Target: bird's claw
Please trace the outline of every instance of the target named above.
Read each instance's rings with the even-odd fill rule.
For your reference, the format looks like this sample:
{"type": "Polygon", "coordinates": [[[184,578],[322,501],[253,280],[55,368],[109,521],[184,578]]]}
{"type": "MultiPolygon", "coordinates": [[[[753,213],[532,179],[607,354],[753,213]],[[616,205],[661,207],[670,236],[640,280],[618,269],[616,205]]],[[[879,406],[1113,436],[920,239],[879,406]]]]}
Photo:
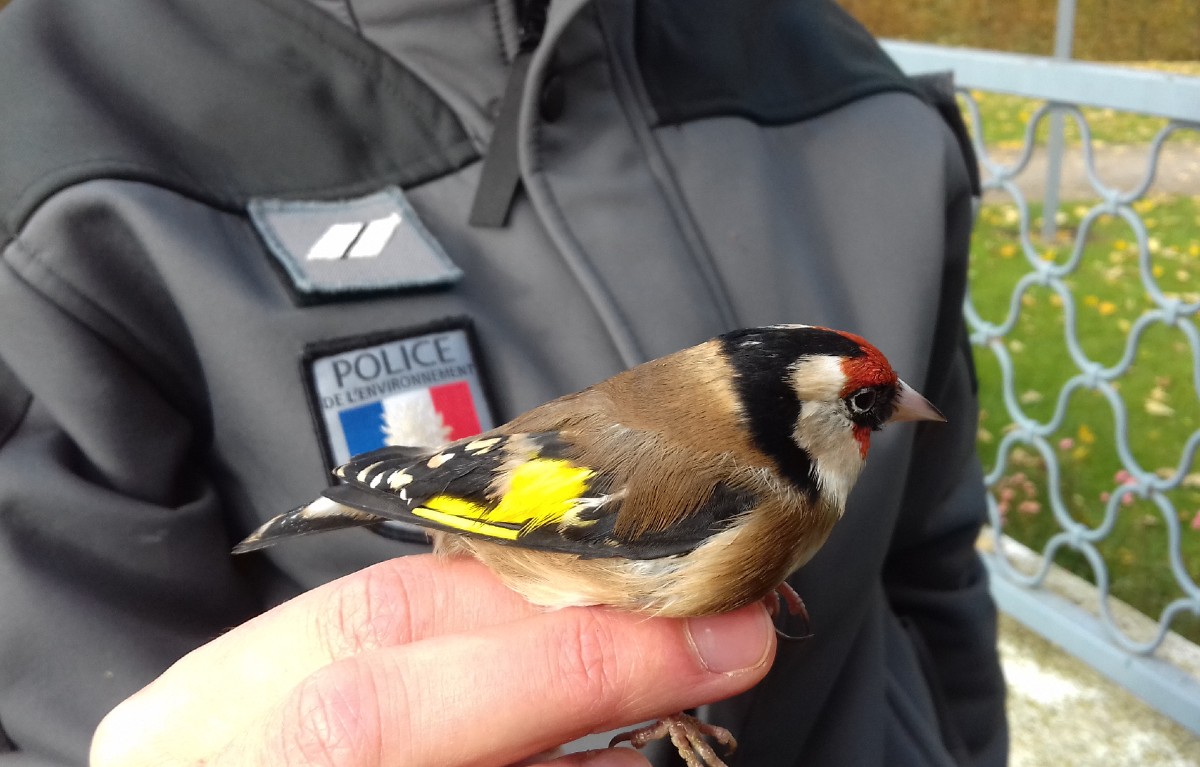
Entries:
{"type": "Polygon", "coordinates": [[[774,628],[780,641],[791,643],[804,641],[812,636],[808,611],[801,597],[788,583],[783,582],[764,598],[764,602],[769,614],[773,619],[780,616],[781,601],[786,604],[790,615],[798,616],[804,628],[804,634],[797,636],[789,635],[778,627],[774,628]]]}
{"type": "Polygon", "coordinates": [[[668,737],[678,750],[687,767],[728,767],[703,737],[708,736],[725,746],[727,754],[733,753],[737,746],[736,740],[728,730],[719,726],[705,723],[687,714],[680,713],[663,719],[651,725],[616,735],[610,742],[610,748],[625,740],[636,748],[641,748],[651,741],[668,737]]]}

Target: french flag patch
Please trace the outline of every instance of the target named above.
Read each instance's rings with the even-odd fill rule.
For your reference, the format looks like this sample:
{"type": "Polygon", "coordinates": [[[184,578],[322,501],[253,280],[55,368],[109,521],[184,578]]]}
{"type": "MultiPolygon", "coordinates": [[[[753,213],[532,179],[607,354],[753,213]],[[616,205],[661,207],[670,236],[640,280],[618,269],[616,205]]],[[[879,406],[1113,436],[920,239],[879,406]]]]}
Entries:
{"type": "Polygon", "coordinates": [[[410,335],[376,336],[323,343],[307,351],[305,359],[314,416],[320,427],[325,456],[331,469],[362,453],[390,445],[432,447],[480,433],[495,426],[476,358],[470,325],[460,322],[424,327],[410,335]]]}
{"type": "Polygon", "coordinates": [[[434,446],[478,434],[482,430],[469,382],[458,381],[400,393],[360,407],[349,408],[340,412],[339,417],[350,456],[357,455],[389,445],[434,446]]]}

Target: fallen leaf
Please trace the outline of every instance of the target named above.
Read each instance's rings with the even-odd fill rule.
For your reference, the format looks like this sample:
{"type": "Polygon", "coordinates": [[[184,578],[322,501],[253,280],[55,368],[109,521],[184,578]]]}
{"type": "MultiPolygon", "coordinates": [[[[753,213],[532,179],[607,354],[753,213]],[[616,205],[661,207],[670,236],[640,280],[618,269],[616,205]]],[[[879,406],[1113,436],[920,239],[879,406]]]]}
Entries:
{"type": "Polygon", "coordinates": [[[1153,416],[1160,417],[1170,417],[1174,416],[1176,411],[1168,405],[1162,402],[1152,399],[1147,399],[1144,404],[1145,412],[1153,416]]]}

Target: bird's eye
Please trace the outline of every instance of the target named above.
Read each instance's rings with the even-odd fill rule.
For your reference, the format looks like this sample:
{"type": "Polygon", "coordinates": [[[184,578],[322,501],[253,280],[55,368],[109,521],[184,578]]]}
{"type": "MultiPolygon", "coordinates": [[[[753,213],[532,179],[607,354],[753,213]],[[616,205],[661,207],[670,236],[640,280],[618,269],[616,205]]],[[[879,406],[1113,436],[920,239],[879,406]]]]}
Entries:
{"type": "Polygon", "coordinates": [[[864,388],[853,393],[848,399],[848,403],[853,414],[857,415],[869,412],[874,407],[877,398],[877,394],[875,390],[870,388],[864,388]]]}

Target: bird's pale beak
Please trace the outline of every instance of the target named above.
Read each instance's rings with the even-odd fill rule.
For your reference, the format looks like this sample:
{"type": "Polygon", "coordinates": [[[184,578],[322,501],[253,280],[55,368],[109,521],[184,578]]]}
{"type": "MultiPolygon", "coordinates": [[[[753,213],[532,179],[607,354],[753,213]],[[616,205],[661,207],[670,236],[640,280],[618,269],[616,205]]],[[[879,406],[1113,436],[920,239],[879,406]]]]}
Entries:
{"type": "Polygon", "coordinates": [[[900,390],[893,402],[895,409],[888,423],[923,420],[944,422],[948,420],[925,398],[904,382],[900,380],[900,390]]]}

